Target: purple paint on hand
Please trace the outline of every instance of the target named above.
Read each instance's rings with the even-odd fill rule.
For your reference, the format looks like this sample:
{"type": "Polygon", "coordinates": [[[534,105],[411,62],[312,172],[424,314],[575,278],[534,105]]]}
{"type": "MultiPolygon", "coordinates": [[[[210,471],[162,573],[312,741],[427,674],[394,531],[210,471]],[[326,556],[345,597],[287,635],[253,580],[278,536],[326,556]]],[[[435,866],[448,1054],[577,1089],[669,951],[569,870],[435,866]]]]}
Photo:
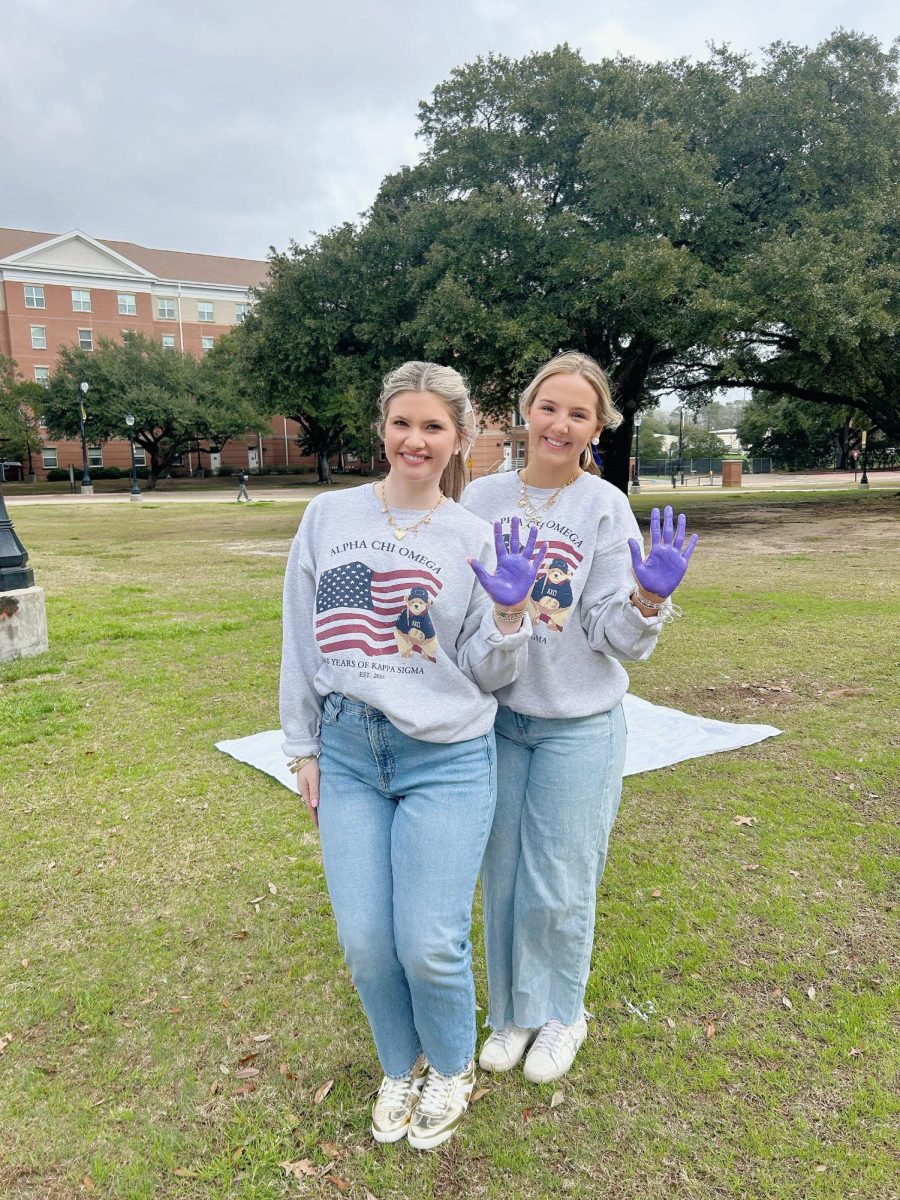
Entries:
{"type": "Polygon", "coordinates": [[[683,513],[678,515],[677,528],[673,526],[673,508],[666,505],[661,532],[659,508],[653,508],[651,515],[651,548],[647,558],[643,559],[641,545],[634,539],[628,539],[634,574],[642,590],[663,597],[669,597],[681,583],[698,540],[697,534],[691,536],[689,543],[685,547],[686,519],[683,513]]]}
{"type": "Polygon", "coordinates": [[[495,603],[504,607],[518,605],[529,595],[535,581],[538,569],[546,554],[547,546],[543,543],[535,549],[538,530],[533,524],[530,528],[528,539],[524,547],[520,546],[519,529],[519,518],[512,517],[508,550],[504,540],[500,522],[494,522],[494,534],[497,564],[495,572],[491,575],[477,559],[468,560],[480,583],[495,603]]]}

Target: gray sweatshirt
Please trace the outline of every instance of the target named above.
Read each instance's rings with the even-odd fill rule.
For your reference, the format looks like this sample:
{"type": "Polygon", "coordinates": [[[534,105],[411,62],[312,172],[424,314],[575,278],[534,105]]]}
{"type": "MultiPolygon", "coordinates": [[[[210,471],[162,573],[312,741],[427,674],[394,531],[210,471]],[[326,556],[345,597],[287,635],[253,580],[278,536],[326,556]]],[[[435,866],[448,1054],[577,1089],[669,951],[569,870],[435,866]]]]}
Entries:
{"type": "MultiPolygon", "coordinates": [[[[483,735],[492,727],[497,705],[490,692],[512,682],[527,660],[531,626],[527,618],[519,632],[504,636],[494,625],[492,604],[465,559],[475,556],[493,570],[494,556],[490,526],[451,500],[445,500],[421,529],[398,540],[389,527],[371,483],[340,492],[318,496],[308,505],[290,551],[284,588],[280,705],[285,754],[291,757],[318,751],[322,697],[333,691],[380,709],[401,732],[426,742],[453,743],[483,735]]],[[[424,513],[392,510],[400,526],[412,525],[424,513]]]]}
{"type": "MultiPolygon", "coordinates": [[[[663,622],[659,617],[645,618],[628,599],[635,585],[627,540],[642,538],[625,494],[593,474],[585,474],[561,492],[552,508],[540,511],[555,489],[527,489],[532,505],[539,514],[539,541],[548,542],[548,549],[531,594],[529,609],[534,629],[526,668],[512,683],[496,691],[499,702],[526,715],[550,718],[579,717],[607,711],[619,703],[628,689],[628,676],[620,662],[646,659],[655,647],[663,622]]],[[[517,472],[508,472],[477,479],[465,489],[461,503],[484,519],[501,521],[504,534],[509,532],[511,516],[519,515],[524,535],[530,522],[519,502],[523,491],[517,472]]]]}

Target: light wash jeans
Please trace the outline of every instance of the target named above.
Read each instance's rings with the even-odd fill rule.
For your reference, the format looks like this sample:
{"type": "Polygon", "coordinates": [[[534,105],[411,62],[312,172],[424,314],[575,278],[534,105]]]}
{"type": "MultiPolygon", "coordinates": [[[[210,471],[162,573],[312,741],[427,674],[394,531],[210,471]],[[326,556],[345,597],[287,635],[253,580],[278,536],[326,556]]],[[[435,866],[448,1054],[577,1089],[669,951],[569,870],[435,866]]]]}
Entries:
{"type": "Polygon", "coordinates": [[[455,744],[426,743],[403,734],[378,710],[334,693],[325,698],[321,731],[319,823],[323,861],[340,944],[368,1019],[384,1074],[398,1078],[412,1067],[421,1049],[440,1073],[461,1072],[473,1057],[476,1037],[475,998],[469,935],[474,891],[494,812],[496,785],[494,733],[455,744]]]}
{"type": "Polygon", "coordinates": [[[608,840],[620,801],[627,732],[621,704],[612,710],[583,718],[547,719],[526,716],[501,705],[496,718],[498,785],[497,809],[482,869],[485,940],[489,991],[488,1024],[497,1029],[510,1022],[535,1029],[553,1018],[570,1025],[582,1017],[593,943],[597,887],[604,871],[608,840]]]}

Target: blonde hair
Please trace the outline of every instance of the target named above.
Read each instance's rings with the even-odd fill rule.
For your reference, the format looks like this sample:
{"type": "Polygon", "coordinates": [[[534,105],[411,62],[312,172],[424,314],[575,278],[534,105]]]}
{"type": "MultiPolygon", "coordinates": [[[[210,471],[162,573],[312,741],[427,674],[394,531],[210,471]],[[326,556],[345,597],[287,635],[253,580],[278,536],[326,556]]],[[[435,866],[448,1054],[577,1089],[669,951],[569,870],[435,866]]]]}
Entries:
{"type": "MultiPolygon", "coordinates": [[[[562,351],[542,366],[521,394],[519,408],[522,418],[526,421],[538,390],[543,382],[557,374],[577,374],[584,378],[594,389],[597,402],[596,406],[597,418],[604,429],[616,429],[623,420],[622,414],[615,408],[608,377],[596,360],[586,354],[576,351],[562,351]]],[[[583,470],[598,473],[589,444],[582,453],[579,464],[583,470]]]]}
{"type": "Polygon", "coordinates": [[[377,433],[383,438],[391,400],[398,394],[408,392],[429,392],[435,394],[444,402],[460,440],[460,451],[453,454],[441,477],[440,484],[441,492],[457,502],[465,485],[465,461],[475,438],[475,416],[467,384],[461,374],[453,368],[434,363],[414,360],[405,363],[386,374],[378,400],[379,410],[377,433]]]}

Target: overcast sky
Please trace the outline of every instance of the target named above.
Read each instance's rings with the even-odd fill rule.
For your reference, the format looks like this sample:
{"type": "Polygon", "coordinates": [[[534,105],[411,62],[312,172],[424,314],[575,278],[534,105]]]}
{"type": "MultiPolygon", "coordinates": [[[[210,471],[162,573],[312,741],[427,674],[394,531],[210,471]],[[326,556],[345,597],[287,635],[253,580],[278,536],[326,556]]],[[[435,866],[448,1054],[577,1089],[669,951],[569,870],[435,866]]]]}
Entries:
{"type": "Polygon", "coordinates": [[[224,0],[199,6],[180,0],[5,0],[0,30],[0,225],[61,233],[77,227],[90,234],[167,248],[265,259],[270,243],[280,247],[357,216],[368,207],[383,176],[417,157],[417,105],[456,67],[491,51],[517,56],[567,41],[593,60],[623,52],[650,60],[705,55],[709,40],[752,52],[776,39],[814,45],[841,25],[878,36],[885,47],[900,31],[896,3],[762,0],[725,5],[719,0],[605,0],[453,0],[449,3],[280,0],[224,0]]]}

